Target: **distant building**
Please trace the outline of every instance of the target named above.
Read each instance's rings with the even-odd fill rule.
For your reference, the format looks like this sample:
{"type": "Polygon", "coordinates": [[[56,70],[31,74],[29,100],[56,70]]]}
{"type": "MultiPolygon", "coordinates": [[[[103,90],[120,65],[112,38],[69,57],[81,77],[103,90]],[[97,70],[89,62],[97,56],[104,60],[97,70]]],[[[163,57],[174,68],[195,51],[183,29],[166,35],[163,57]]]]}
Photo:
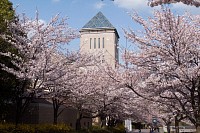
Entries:
{"type": "MultiPolygon", "coordinates": [[[[44,99],[40,98],[35,98],[37,99],[33,99],[33,100],[28,107],[25,112],[24,112],[22,117],[21,117],[19,122],[25,124],[53,124],[54,118],[53,106],[52,103],[44,99]]],[[[76,120],[78,112],[76,109],[69,107],[67,108],[63,105],[62,105],[59,110],[59,111],[63,110],[61,114],[59,115],[57,120],[58,124],[67,124],[73,128],[75,129],[76,127],[76,120]]],[[[92,126],[92,119],[90,118],[82,118],[81,121],[81,128],[88,128],[92,126]]],[[[15,109],[13,108],[11,115],[8,121],[6,122],[15,122],[15,115],[16,115],[14,111],[15,109]]]]}
{"type": "Polygon", "coordinates": [[[116,29],[108,20],[102,13],[103,12],[99,12],[87,23],[86,23],[80,31],[81,36],[80,39],[80,52],[83,53],[89,53],[94,55],[96,54],[100,54],[99,58],[102,63],[107,63],[113,67],[114,69],[119,60],[118,47],[118,43],[119,37],[118,33],[116,29]]]}

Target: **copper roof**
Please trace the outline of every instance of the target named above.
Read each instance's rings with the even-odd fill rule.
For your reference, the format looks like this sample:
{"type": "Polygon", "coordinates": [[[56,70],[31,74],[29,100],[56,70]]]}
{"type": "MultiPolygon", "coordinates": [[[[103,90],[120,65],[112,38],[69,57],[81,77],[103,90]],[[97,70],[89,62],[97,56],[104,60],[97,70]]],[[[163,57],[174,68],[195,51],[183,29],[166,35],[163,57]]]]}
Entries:
{"type": "Polygon", "coordinates": [[[103,14],[102,12],[98,12],[90,21],[83,26],[83,28],[109,28],[116,29],[114,27],[103,14]]]}

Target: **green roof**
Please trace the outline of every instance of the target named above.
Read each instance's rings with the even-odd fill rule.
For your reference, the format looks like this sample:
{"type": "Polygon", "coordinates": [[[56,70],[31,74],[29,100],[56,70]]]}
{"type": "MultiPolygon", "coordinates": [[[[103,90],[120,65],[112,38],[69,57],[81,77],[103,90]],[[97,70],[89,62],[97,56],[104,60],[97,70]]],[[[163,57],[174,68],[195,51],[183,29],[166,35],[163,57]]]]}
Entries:
{"type": "Polygon", "coordinates": [[[114,27],[102,13],[103,12],[98,12],[88,23],[83,26],[83,28],[109,28],[116,29],[114,27]]]}

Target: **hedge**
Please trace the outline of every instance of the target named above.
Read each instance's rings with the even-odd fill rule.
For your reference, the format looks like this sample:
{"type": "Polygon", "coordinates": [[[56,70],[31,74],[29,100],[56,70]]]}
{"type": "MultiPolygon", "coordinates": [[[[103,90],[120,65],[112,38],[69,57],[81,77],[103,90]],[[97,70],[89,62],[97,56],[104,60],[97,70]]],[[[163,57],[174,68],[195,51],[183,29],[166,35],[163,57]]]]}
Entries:
{"type": "Polygon", "coordinates": [[[110,128],[104,127],[106,128],[101,128],[97,126],[94,126],[88,129],[82,129],[78,131],[76,131],[69,126],[65,124],[60,124],[56,125],[50,124],[38,124],[34,125],[28,124],[21,124],[16,127],[14,124],[0,124],[0,133],[125,133],[125,129],[123,125],[119,125],[115,127],[110,128]]]}

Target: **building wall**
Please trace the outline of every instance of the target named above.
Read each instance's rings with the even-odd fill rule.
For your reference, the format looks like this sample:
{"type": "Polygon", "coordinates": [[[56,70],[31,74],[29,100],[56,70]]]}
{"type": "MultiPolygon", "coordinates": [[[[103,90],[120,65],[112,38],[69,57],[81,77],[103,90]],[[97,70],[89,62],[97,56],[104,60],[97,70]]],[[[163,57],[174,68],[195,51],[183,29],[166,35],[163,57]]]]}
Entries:
{"type": "Polygon", "coordinates": [[[88,128],[92,126],[92,119],[88,118],[82,118],[81,121],[81,128],[88,128]]]}
{"type": "MultiPolygon", "coordinates": [[[[53,105],[50,103],[46,103],[48,102],[42,103],[43,102],[39,103],[31,103],[29,107],[25,113],[24,114],[22,119],[22,123],[31,124],[53,124],[53,105]]],[[[59,115],[58,119],[58,123],[67,124],[71,126],[71,127],[75,129],[76,127],[76,123],[77,113],[78,113],[76,109],[72,108],[66,108],[63,106],[61,106],[59,110],[61,110],[60,111],[64,109],[64,111],[59,115]]],[[[92,119],[90,118],[83,118],[81,121],[81,125],[83,128],[87,128],[92,126],[92,119]]]]}
{"type": "Polygon", "coordinates": [[[116,61],[118,62],[118,38],[114,29],[105,29],[97,30],[94,29],[90,30],[83,30],[79,32],[81,32],[80,45],[80,49],[81,53],[90,53],[94,55],[102,54],[101,55],[100,60],[101,60],[103,64],[104,62],[105,61],[113,67],[115,67],[116,61]],[[96,48],[95,45],[95,41],[96,43],[96,48]],[[99,46],[100,43],[100,48],[99,46]],[[96,38],[96,42],[95,40],[96,38]]]}
{"type": "Polygon", "coordinates": [[[38,113],[39,117],[38,118],[38,123],[43,124],[47,123],[52,124],[53,124],[53,105],[49,103],[50,104],[44,103],[38,103],[39,108],[38,113]]]}
{"type": "MultiPolygon", "coordinates": [[[[61,123],[66,123],[75,129],[76,128],[76,124],[77,110],[72,108],[65,108],[64,110],[58,118],[58,121],[61,123]]],[[[65,107],[61,107],[61,109],[59,110],[61,110],[65,107]]]]}

